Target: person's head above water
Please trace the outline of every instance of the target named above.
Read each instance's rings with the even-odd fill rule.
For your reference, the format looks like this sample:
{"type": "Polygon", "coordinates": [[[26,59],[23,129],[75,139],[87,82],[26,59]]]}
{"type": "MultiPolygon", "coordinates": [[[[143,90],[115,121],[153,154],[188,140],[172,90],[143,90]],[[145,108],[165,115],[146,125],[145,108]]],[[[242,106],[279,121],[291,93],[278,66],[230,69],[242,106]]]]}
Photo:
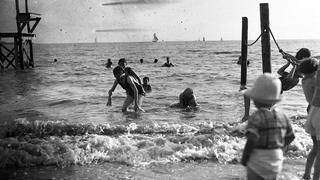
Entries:
{"type": "Polygon", "coordinates": [[[148,78],[147,76],[143,78],[143,83],[146,84],[149,82],[149,76],[148,78]]]}
{"type": "Polygon", "coordinates": [[[185,97],[192,97],[193,95],[193,90],[190,88],[186,88],[183,93],[185,97]]]}

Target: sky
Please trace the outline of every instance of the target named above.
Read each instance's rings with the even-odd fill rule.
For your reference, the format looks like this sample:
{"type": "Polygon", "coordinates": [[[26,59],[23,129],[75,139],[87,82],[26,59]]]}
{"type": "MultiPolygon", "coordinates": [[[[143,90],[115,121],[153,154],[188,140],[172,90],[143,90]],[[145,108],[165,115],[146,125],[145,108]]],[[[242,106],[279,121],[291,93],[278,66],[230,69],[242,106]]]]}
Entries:
{"type": "MultiPolygon", "coordinates": [[[[42,43],[71,43],[94,42],[96,38],[98,42],[139,42],[146,41],[150,42],[153,38],[153,33],[156,33],[160,41],[191,41],[202,40],[203,36],[207,40],[241,40],[241,35],[242,17],[248,17],[248,36],[249,40],[255,40],[260,34],[260,3],[268,3],[269,7],[270,23],[270,27],[276,39],[320,39],[320,12],[318,9],[320,6],[320,0],[204,0],[93,0],[29,0],[29,11],[41,14],[41,20],[35,31],[36,37],[33,42],[42,43]]],[[[15,15],[15,7],[14,0],[0,0],[0,32],[16,32],[15,15]]],[[[24,0],[20,0],[20,9],[24,9],[24,0]]]]}

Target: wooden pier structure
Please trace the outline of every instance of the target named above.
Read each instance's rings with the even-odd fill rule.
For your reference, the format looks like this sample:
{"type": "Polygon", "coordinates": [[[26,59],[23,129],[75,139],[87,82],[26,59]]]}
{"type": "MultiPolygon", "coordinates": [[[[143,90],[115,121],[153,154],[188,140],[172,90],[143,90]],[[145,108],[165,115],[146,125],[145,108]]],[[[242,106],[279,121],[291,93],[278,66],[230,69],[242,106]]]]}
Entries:
{"type": "Polygon", "coordinates": [[[34,31],[41,19],[40,14],[34,13],[29,12],[28,5],[28,0],[24,0],[25,12],[20,12],[20,7],[19,0],[15,0],[16,14],[16,18],[17,32],[0,33],[0,69],[12,67],[16,69],[20,68],[21,69],[29,68],[30,67],[34,67],[33,51],[32,38],[35,37],[34,31]],[[11,39],[10,43],[2,41],[2,39],[11,39]]]}

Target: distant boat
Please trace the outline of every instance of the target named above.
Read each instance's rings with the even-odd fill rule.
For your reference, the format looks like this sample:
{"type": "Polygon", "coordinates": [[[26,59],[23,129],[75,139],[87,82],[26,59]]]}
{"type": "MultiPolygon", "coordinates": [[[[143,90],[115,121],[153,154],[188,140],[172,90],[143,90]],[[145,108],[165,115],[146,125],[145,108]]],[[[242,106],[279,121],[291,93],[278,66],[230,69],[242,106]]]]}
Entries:
{"type": "Polygon", "coordinates": [[[156,37],[156,33],[153,34],[153,38],[152,42],[157,42],[158,40],[157,35],[156,37]]]}

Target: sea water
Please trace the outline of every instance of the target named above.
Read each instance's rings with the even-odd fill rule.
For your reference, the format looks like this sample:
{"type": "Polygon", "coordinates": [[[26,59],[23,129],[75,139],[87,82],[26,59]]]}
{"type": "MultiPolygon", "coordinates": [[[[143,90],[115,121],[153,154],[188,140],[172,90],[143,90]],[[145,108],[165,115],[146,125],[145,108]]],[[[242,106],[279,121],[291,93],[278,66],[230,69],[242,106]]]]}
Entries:
{"type": "MultiPolygon", "coordinates": [[[[242,131],[245,125],[239,123],[244,113],[243,97],[240,91],[240,66],[236,63],[241,52],[241,41],[196,41],[194,42],[157,42],[65,44],[38,44],[34,45],[35,68],[17,71],[10,69],[0,70],[0,139],[0,162],[1,174],[8,178],[43,177],[43,179],[98,179],[113,178],[128,179],[140,177],[153,179],[160,173],[162,178],[178,172],[182,169],[185,171],[197,166],[200,173],[208,173],[205,167],[216,166],[221,169],[226,165],[239,164],[246,139],[242,131]],[[142,78],[148,75],[153,92],[146,94],[142,107],[147,112],[137,114],[132,112],[122,113],[121,106],[126,96],[124,91],[119,85],[112,95],[113,106],[106,106],[108,91],[112,86],[114,79],[111,68],[104,67],[109,57],[115,67],[119,58],[126,58],[129,66],[142,78]],[[187,87],[193,88],[200,108],[196,111],[169,108],[170,104],[177,102],[179,94],[187,87]],[[175,67],[160,67],[166,60],[168,56],[175,67]],[[153,173],[143,171],[151,168],[153,173]],[[158,63],[154,63],[155,58],[159,59],[158,63]],[[207,165],[207,161],[215,163],[207,165]],[[144,62],[140,63],[142,57],[144,62]]],[[[285,99],[277,106],[290,118],[296,133],[296,139],[289,147],[285,154],[287,158],[305,158],[313,144],[303,128],[306,117],[306,103],[301,86],[299,83],[295,88],[283,94],[285,99]]],[[[258,43],[248,48],[248,59],[250,63],[247,72],[247,87],[251,87],[255,78],[262,73],[261,47],[258,43]]],[[[320,55],[320,40],[285,40],[277,42],[283,50],[293,55],[302,47],[308,47],[316,57],[320,55]]],[[[277,70],[286,63],[273,42],[271,46],[272,72],[276,74],[277,70]]],[[[189,178],[197,177],[198,172],[194,172],[189,178]]],[[[252,105],[251,112],[256,109],[252,105]]]]}

